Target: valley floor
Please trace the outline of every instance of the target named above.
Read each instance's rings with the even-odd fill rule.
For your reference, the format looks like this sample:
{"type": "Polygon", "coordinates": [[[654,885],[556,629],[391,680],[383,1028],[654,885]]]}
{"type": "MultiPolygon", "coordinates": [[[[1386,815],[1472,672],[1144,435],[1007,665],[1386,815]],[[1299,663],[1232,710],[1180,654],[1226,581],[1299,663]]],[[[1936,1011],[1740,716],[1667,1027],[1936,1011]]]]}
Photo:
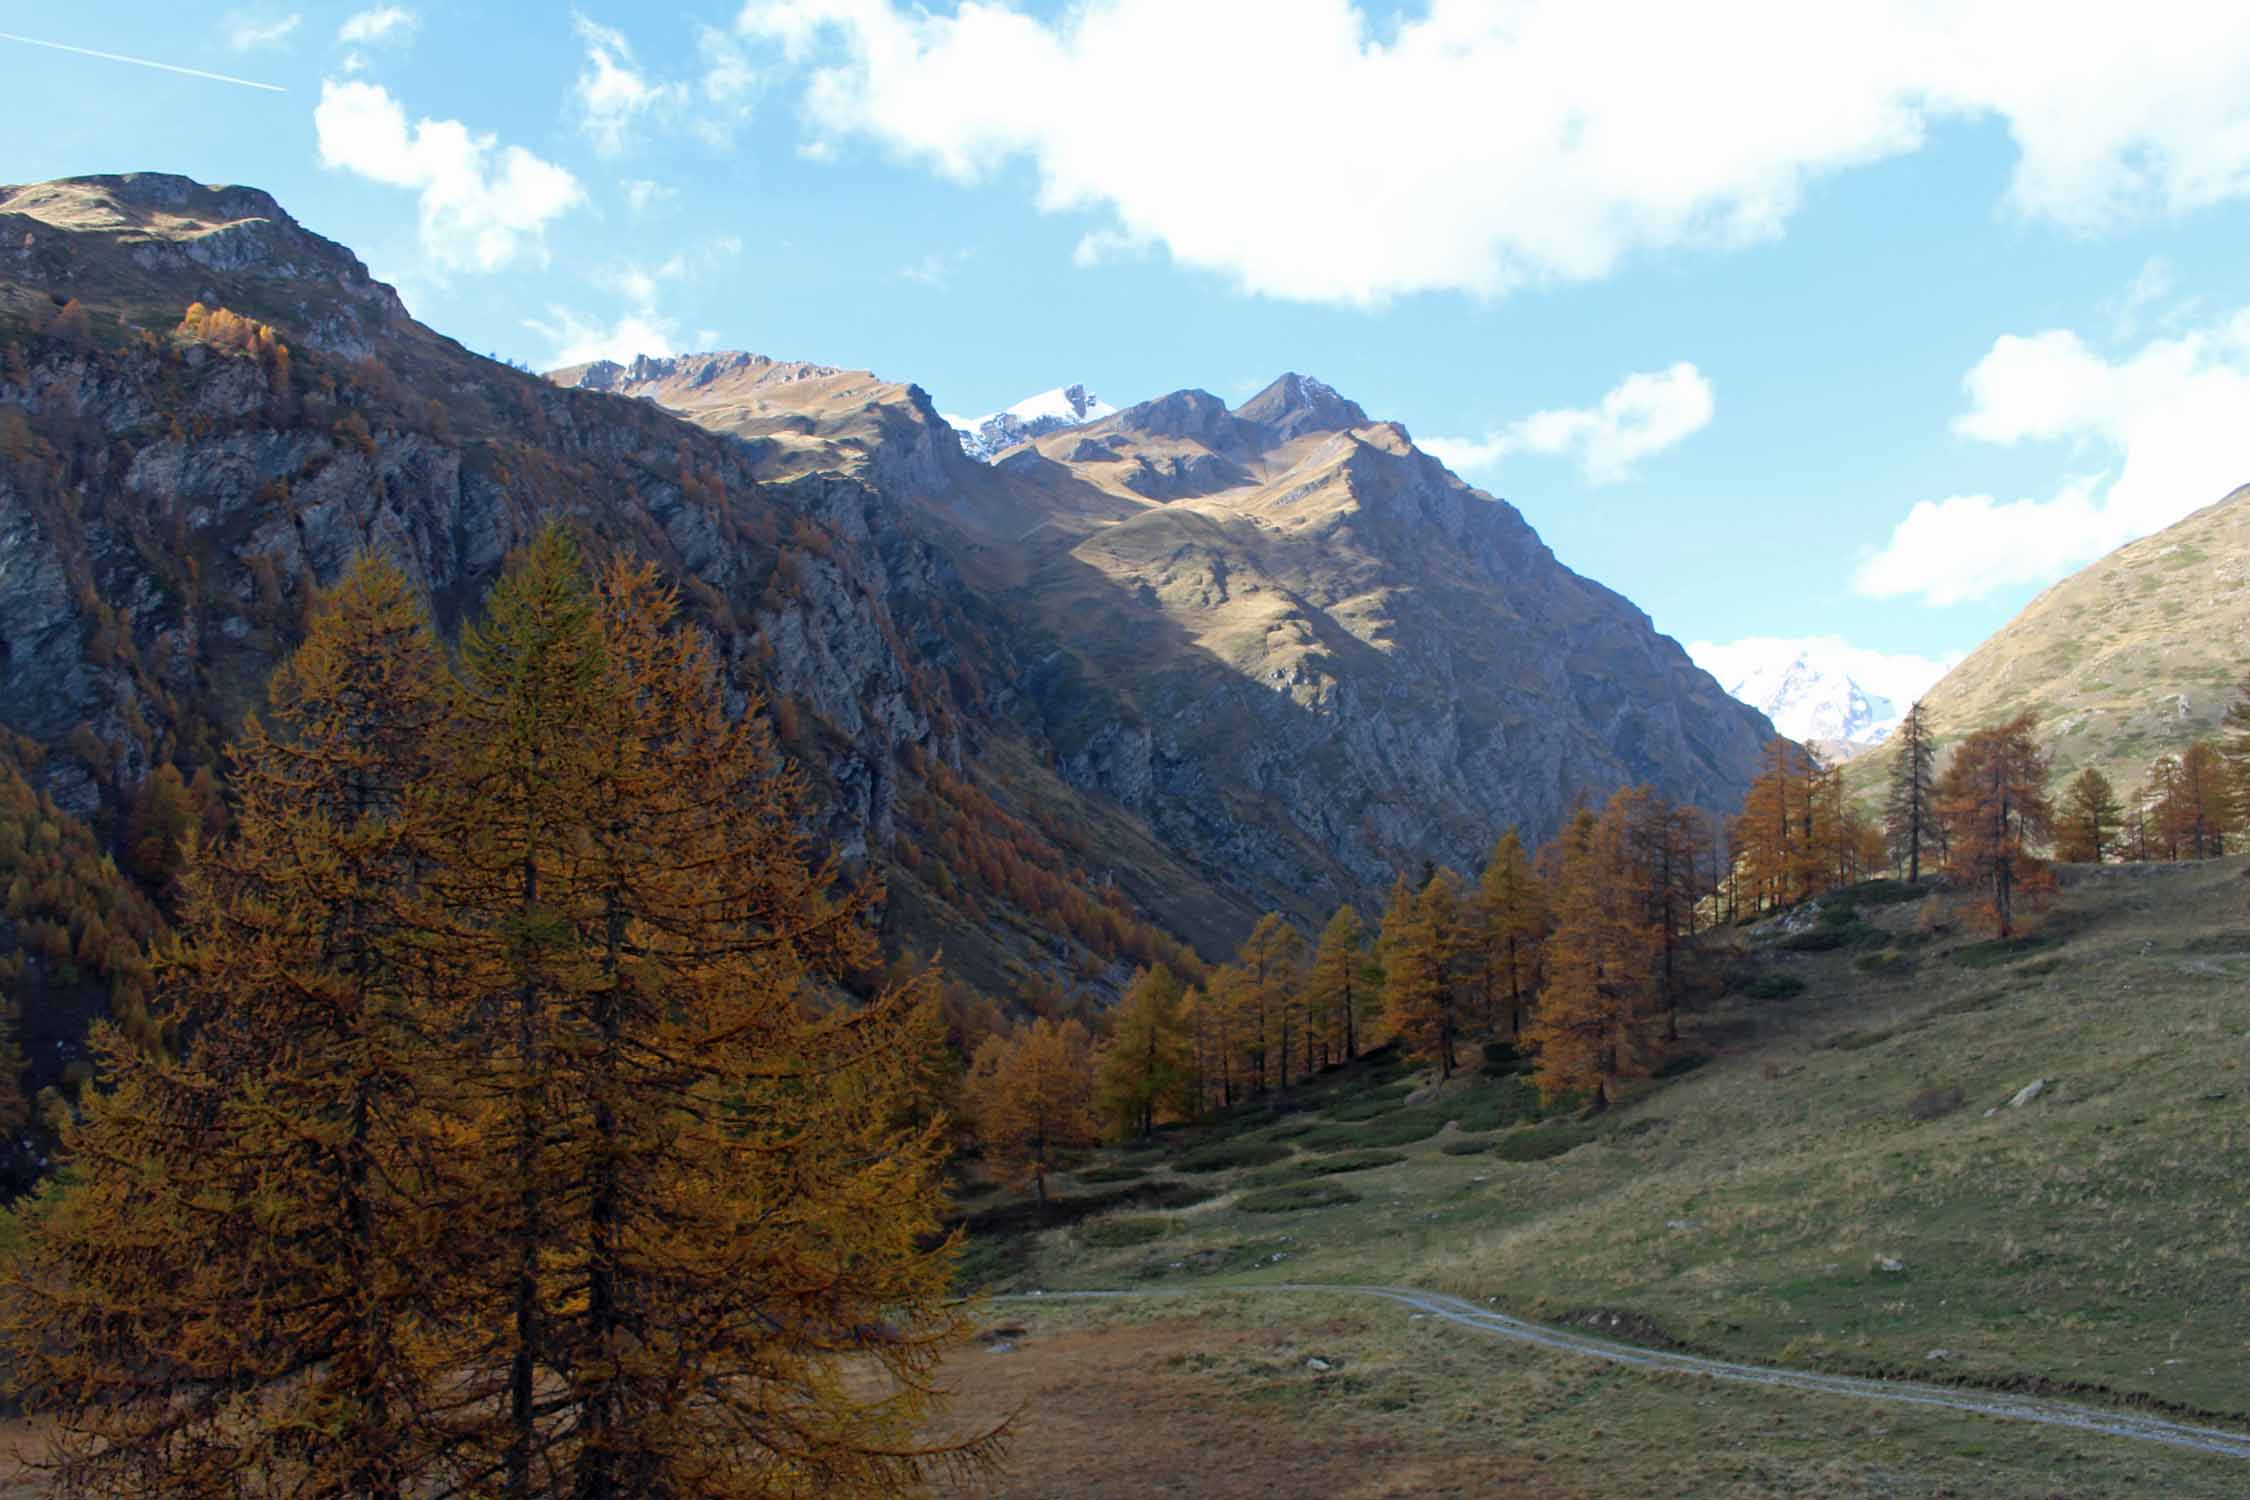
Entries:
{"type": "MultiPolygon", "coordinates": [[[[1280,1111],[1249,1111],[1157,1150],[1109,1153],[1065,1190],[1068,1222],[1044,1229],[1009,1219],[1004,1199],[971,1200],[972,1221],[1011,1227],[973,1242],[979,1277],[993,1292],[1297,1283],[1415,1284],[1533,1318],[1745,1362],[2026,1393],[2250,1434],[2250,1202],[2240,1175],[2250,1152],[2250,880],[2234,858],[2204,865],[2076,870],[2034,941],[1993,946],[1914,901],[1834,913],[1835,946],[1797,942],[1815,913],[1744,935],[1739,969],[1802,987],[1763,1001],[1739,991],[1683,1022],[1683,1066],[1594,1122],[1511,1123],[1516,1079],[1466,1078],[1436,1094],[1395,1068],[1319,1082],[1280,1111]]],[[[2250,1492],[2250,1463],[2132,1441],[1848,1398],[1726,1386],[1507,1345],[1397,1307],[1214,1296],[1109,1306],[995,1301],[987,1320],[1027,1330],[1006,1352],[964,1354],[951,1368],[978,1410],[1029,1402],[1014,1469],[989,1495],[1228,1494],[1210,1475],[1319,1473],[1323,1495],[1533,1494],[2236,1495],[2250,1492]]]]}

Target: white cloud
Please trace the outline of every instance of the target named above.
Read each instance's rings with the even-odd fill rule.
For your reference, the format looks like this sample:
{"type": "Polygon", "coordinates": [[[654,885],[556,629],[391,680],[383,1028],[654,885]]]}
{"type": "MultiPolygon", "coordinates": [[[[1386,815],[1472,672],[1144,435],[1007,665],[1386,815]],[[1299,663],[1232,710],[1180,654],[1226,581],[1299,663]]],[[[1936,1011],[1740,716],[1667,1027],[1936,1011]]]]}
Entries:
{"type": "Polygon", "coordinates": [[[1085,0],[1048,19],[980,0],[927,7],[898,0],[747,0],[736,26],[803,73],[806,120],[817,146],[859,138],[965,184],[991,180],[1010,162],[1030,163],[1041,209],[1101,216],[1078,258],[1091,261],[1120,244],[1162,244],[1179,263],[1221,273],[1261,295],[1362,305],[1425,290],[1500,295],[1530,283],[1597,279],[1635,255],[1677,247],[1729,248],[1779,235],[1814,180],[1921,148],[1938,121],[1997,119],[2020,151],[2006,201],[2020,214],[2083,228],[2147,210],[2179,211],[2250,193],[2250,7],[2197,0],[2147,0],[2127,27],[2097,10],[2062,16],[2030,0],[1811,6],[1779,0],[1654,7],[1637,0],[1431,0],[1395,27],[1342,0],[1085,0]]]}
{"type": "MultiPolygon", "coordinates": [[[[627,362],[637,355],[661,356],[683,351],[678,320],[660,310],[664,285],[711,271],[742,252],[740,237],[724,233],[677,252],[655,267],[626,262],[596,278],[599,284],[626,302],[626,311],[610,321],[584,316],[569,307],[549,304],[547,319],[526,319],[523,325],[546,338],[551,346],[549,367],[578,364],[601,358],[627,362]]],[[[720,336],[711,329],[698,329],[694,338],[698,347],[711,348],[720,336]]]]}
{"type": "Polygon", "coordinates": [[[1875,597],[1917,596],[1939,605],[1981,598],[2000,588],[2047,580],[2217,501],[2250,476],[2250,308],[2211,328],[2149,342],[2125,358],[2108,360],[2069,330],[2000,338],[1964,380],[1971,406],[1953,425],[1962,436],[2007,447],[2038,442],[2067,444],[2071,467],[2051,497],[2001,501],[1989,494],[1958,495],[1914,505],[1882,548],[1863,562],[1854,580],[1857,592],[1875,597]]]}
{"type": "Polygon", "coordinates": [[[266,13],[228,11],[220,22],[229,49],[236,53],[279,48],[298,30],[303,17],[295,12],[279,17],[266,13]]]}
{"type": "Polygon", "coordinates": [[[679,197],[679,190],[672,186],[649,179],[626,179],[620,185],[631,213],[638,217],[656,206],[674,201],[679,197]]]}
{"type": "Polygon", "coordinates": [[[544,263],[546,226],[583,199],[582,189],[568,171],[517,146],[501,146],[493,135],[473,133],[461,122],[421,119],[409,127],[404,108],[380,84],[324,80],[315,120],[320,158],[324,167],[348,171],[386,185],[419,193],[420,240],[424,253],[437,268],[493,272],[523,259],[544,263]]]}
{"type": "Polygon", "coordinates": [[[587,320],[565,307],[550,305],[548,320],[526,319],[523,325],[548,339],[552,349],[547,362],[550,368],[579,364],[606,359],[628,364],[638,355],[661,356],[679,352],[677,324],[671,318],[640,312],[629,312],[608,324],[587,320]]]}
{"type": "Polygon", "coordinates": [[[618,30],[598,24],[581,14],[574,16],[574,29],[586,48],[586,65],[575,86],[582,128],[599,153],[613,157],[625,150],[643,117],[671,112],[685,99],[680,85],[654,82],[637,67],[629,40],[618,30]]]}
{"type": "Polygon", "coordinates": [[[1901,714],[1964,657],[1959,650],[1940,657],[1882,651],[1856,646],[1839,636],[1797,637],[1754,636],[1723,643],[1696,641],[1686,645],[1689,656],[1731,691],[1739,684],[1776,675],[1801,660],[1817,671],[1841,672],[1867,692],[1888,699],[1901,714]]]}
{"type": "Polygon", "coordinates": [[[386,5],[352,14],[341,26],[336,40],[341,46],[375,45],[408,39],[418,26],[420,20],[416,14],[397,5],[386,5]]]}
{"type": "Polygon", "coordinates": [[[899,278],[936,291],[945,290],[950,284],[954,272],[973,258],[973,250],[959,249],[949,252],[932,252],[907,265],[900,267],[896,274],[899,278]]]}
{"type": "Polygon", "coordinates": [[[581,128],[600,154],[614,157],[628,150],[643,127],[683,125],[712,146],[726,146],[736,125],[747,116],[756,76],[739,41],[727,32],[706,25],[695,28],[699,74],[694,80],[659,80],[641,66],[625,33],[574,13],[573,27],[586,49],[585,66],[575,85],[581,128]]]}
{"type": "Polygon", "coordinates": [[[1462,471],[1489,469],[1508,456],[1522,452],[1575,457],[1586,477],[1597,485],[1625,479],[1639,460],[1671,447],[1708,425],[1716,409],[1713,386],[1692,363],[1680,362],[1663,371],[1631,374],[1591,407],[1543,410],[1511,423],[1482,439],[1432,438],[1421,445],[1447,465],[1462,471]]]}

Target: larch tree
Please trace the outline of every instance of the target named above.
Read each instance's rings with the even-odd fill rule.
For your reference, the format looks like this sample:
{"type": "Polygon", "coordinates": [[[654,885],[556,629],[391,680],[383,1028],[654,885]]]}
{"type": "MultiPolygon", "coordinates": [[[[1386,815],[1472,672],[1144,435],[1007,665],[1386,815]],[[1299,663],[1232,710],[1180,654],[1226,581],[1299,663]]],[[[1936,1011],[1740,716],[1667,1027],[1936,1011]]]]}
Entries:
{"type": "Polygon", "coordinates": [[[2217,857],[2225,852],[2225,836],[2233,820],[2228,770],[2216,745],[2207,739],[2192,742],[2176,759],[2168,758],[2154,814],[2170,857],[2199,860],[2217,857]]]}
{"type": "Polygon", "coordinates": [[[1099,1141],[1099,1128],[1093,1112],[1094,1068],[1090,1042],[1084,1027],[1074,1020],[1058,1022],[1037,1018],[1011,1036],[989,1038],[972,1063],[965,1098],[988,1158],[1010,1184],[1032,1186],[1041,1204],[1047,1203],[1047,1178],[1064,1156],[1089,1148],[1099,1141]]]}
{"type": "Polygon", "coordinates": [[[2122,837],[2122,812],[2111,781],[2097,769],[2087,767],[2066,786],[2058,823],[2058,857],[2066,862],[2102,863],[2122,837]]]}
{"type": "Polygon", "coordinates": [[[1363,1027],[1379,997],[1379,989],[1366,981],[1365,927],[1354,908],[1347,904],[1339,907],[1321,933],[1306,981],[1306,1004],[1322,1064],[1357,1058],[1363,1038],[1363,1027]]]}
{"type": "Polygon", "coordinates": [[[1398,917],[1386,919],[1383,941],[1385,959],[1384,1024],[1404,1041],[1413,1056],[1438,1068],[1441,1080],[1449,1078],[1457,1063],[1456,1045],[1464,1033],[1455,976],[1459,898],[1450,871],[1436,871],[1420,895],[1398,917]]]}
{"type": "Polygon", "coordinates": [[[437,647],[395,568],[363,560],[316,610],[307,639],[272,682],[272,730],[254,719],[232,753],[237,832],[212,850],[186,845],[177,942],[159,954],[158,997],[166,1020],[193,1019],[191,1046],[179,1060],[96,1028],[105,1088],[86,1095],[84,1124],[65,1140],[79,1185],[51,1193],[9,1297],[7,1331],[27,1399],[57,1416],[57,1485],[68,1496],[332,1496],[392,1500],[461,1481],[471,1469],[452,1385],[474,1356],[447,1273],[455,1237],[444,1168],[468,1136],[457,1110],[460,975],[428,902],[440,731],[448,706],[437,647]]]}
{"type": "Polygon", "coordinates": [[[1472,919],[1488,997],[1487,1029],[1497,1030],[1498,1018],[1491,1010],[1504,1010],[1511,1040],[1521,1038],[1524,1020],[1537,992],[1540,950],[1549,926],[1548,895],[1516,830],[1512,828],[1495,844],[1480,878],[1472,919]]]}
{"type": "Polygon", "coordinates": [[[1266,1092],[1270,1076],[1282,1089],[1289,1085],[1292,1048],[1303,990],[1304,940],[1296,928],[1277,912],[1269,912],[1258,922],[1238,953],[1236,964],[1244,977],[1247,1012],[1244,1023],[1244,1037],[1256,1093],[1266,1092]]]}
{"type": "Polygon", "coordinates": [[[1098,1060],[1095,1085],[1096,1109],[1115,1138],[1147,1137],[1161,1112],[1193,1113],[1193,1102],[1188,1096],[1189,1042],[1182,1013],[1183,989],[1169,968],[1161,965],[1137,971],[1112,1014],[1113,1031],[1098,1060]]]}
{"type": "Polygon", "coordinates": [[[18,1034],[20,1014],[16,1002],[0,991],[0,1140],[13,1138],[29,1124],[31,1117],[30,1101],[23,1090],[24,1058],[18,1034]]]}
{"type": "Polygon", "coordinates": [[[1902,871],[1909,882],[1919,882],[1925,853],[1934,844],[1938,821],[1935,773],[1935,753],[1922,701],[1916,700],[1889,739],[1894,750],[1884,810],[1884,831],[1895,867],[1902,871]]]}
{"type": "Polygon", "coordinates": [[[2027,712],[2006,724],[1977,731],[1960,743],[1942,781],[1940,805],[1950,853],[1949,875],[1956,883],[1982,893],[1997,937],[2004,940],[2015,935],[2017,908],[2027,901],[2039,899],[2052,889],[2053,873],[2033,851],[2053,837],[2054,811],[2046,789],[2051,767],[2035,739],[2037,717],[2027,712]]]}
{"type": "MultiPolygon", "coordinates": [[[[787,1492],[889,1494],[943,1465],[982,1458],[989,1447],[924,1440],[934,1362],[966,1332],[947,1296],[952,1255],[935,1231],[942,1205],[943,1120],[912,1124],[913,1050],[929,1040],[933,984],[921,980],[850,1005],[841,982],[874,969],[870,889],[844,889],[837,864],[809,856],[804,779],[783,766],[755,701],[734,716],[702,636],[676,628],[677,597],[647,569],[616,563],[593,585],[567,538],[551,527],[510,567],[463,643],[453,751],[453,856],[438,877],[497,1042],[469,1091],[482,1125],[461,1286],[488,1337],[475,1360],[486,1422],[478,1493],[598,1500],[650,1495],[709,1500],[787,1492]],[[839,1378],[847,1361],[878,1375],[869,1388],[839,1378]]],[[[1091,1083],[1083,1030],[1073,1030],[1078,1112],[1091,1083]]]]}
{"type": "Polygon", "coordinates": [[[1635,880],[1630,824],[1632,795],[1620,792],[1594,826],[1585,847],[1568,852],[1559,874],[1545,980],[1530,1037],[1538,1048],[1538,1082],[1543,1097],[1551,1101],[1575,1094],[1587,1097],[1596,1109],[1606,1107],[1619,1080],[1644,1075],[1657,1051],[1662,940],[1635,880]]]}
{"type": "Polygon", "coordinates": [[[1804,752],[1777,736],[1763,747],[1761,769],[1748,790],[1742,808],[1731,828],[1753,911],[1771,911],[1790,904],[1797,898],[1796,883],[1804,867],[1802,826],[1797,820],[1805,777],[1804,752]]]}

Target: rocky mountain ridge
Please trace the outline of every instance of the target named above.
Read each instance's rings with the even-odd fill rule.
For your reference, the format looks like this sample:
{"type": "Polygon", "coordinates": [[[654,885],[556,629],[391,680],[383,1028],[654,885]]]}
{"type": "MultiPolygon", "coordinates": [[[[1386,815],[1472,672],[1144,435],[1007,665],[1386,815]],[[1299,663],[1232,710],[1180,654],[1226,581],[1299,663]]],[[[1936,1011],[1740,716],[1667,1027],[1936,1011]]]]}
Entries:
{"type": "Polygon", "coordinates": [[[625,388],[711,428],[744,437],[781,473],[802,462],[815,436],[839,471],[863,474],[960,546],[965,573],[1024,620],[1047,648],[1016,688],[1067,778],[1145,816],[1163,840],[1211,871],[1230,869],[1303,908],[1364,895],[1425,858],[1472,869],[1499,829],[1518,824],[1534,840],[1556,829],[1574,798],[1645,780],[1714,811],[1732,811],[1771,726],[1730,698],[1627,601],[1561,566],[1511,506],[1473,489],[1326,383],[1291,372],[1238,406],[1190,388],[1032,439],[988,466],[947,464],[926,448],[936,416],[918,388],[862,376],[857,408],[832,385],[766,386],[755,408],[687,379],[649,379],[625,388]]]}

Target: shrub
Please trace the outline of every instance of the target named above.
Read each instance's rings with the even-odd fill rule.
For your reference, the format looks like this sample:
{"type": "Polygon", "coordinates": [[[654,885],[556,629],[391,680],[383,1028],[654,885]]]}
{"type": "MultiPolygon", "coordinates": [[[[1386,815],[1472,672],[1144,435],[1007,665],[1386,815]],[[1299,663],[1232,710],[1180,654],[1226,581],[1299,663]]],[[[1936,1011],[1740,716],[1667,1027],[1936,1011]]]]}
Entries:
{"type": "Polygon", "coordinates": [[[1171,1220],[1153,1215],[1099,1219],[1084,1224],[1079,1231],[1080,1240],[1087,1245],[1102,1248],[1115,1248],[1142,1244],[1162,1238],[1171,1232],[1174,1226],[1171,1220]]]}
{"type": "Polygon", "coordinates": [[[1290,1156],[1290,1148],[1279,1143],[1242,1140],[1213,1143],[1189,1152],[1174,1164],[1178,1171],[1189,1173],[1210,1173],[1244,1167],[1265,1166],[1290,1156]]]}
{"type": "Polygon", "coordinates": [[[1439,1104],[1440,1113],[1450,1114],[1463,1132],[1490,1131],[1508,1125],[1533,1122],[1543,1116],[1538,1088],[1522,1075],[1511,1075],[1489,1084],[1481,1084],[1439,1104]]]}
{"type": "Polygon", "coordinates": [[[1079,1181],[1085,1183],[1124,1183],[1141,1181],[1147,1177],[1149,1170],[1147,1166],[1125,1165],[1111,1165],[1091,1168],[1074,1174],[1079,1181]]]}
{"type": "Polygon", "coordinates": [[[1329,1181],[1310,1181],[1270,1187],[1244,1194],[1235,1205],[1246,1213],[1278,1213],[1299,1211],[1360,1202],[1359,1195],[1348,1188],[1329,1181]]]}
{"type": "Polygon", "coordinates": [[[1934,1121],[1961,1108],[1964,1102],[1964,1093],[1959,1087],[1931,1088],[1920,1089],[1910,1097],[1907,1108],[1910,1118],[1918,1122],[1934,1121]]]}
{"type": "Polygon", "coordinates": [[[1766,1001],[1785,1000],[1802,993],[1807,987],[1806,982],[1796,975],[1769,971],[1758,975],[1742,986],[1742,992],[1749,998],[1766,1001]]]}
{"type": "Polygon", "coordinates": [[[1243,1180],[1243,1185],[1250,1187],[1267,1187],[1391,1165],[1407,1159],[1398,1152],[1355,1150],[1327,1156],[1301,1158],[1251,1174],[1243,1180]]]}
{"type": "Polygon", "coordinates": [[[1481,1071],[1485,1076],[1495,1078],[1509,1076],[1527,1071],[1532,1065],[1532,1059],[1521,1052],[1513,1043],[1494,1039],[1485,1043],[1481,1071]]]}
{"type": "Polygon", "coordinates": [[[1268,1141],[1281,1141],[1303,1136],[1315,1128],[1312,1121],[1292,1121],[1274,1127],[1264,1133],[1268,1141]]]}
{"type": "Polygon", "coordinates": [[[1881,878],[1860,883],[1835,894],[1858,907],[1891,905],[1921,898],[1925,893],[1926,887],[1895,879],[1881,878]]]}
{"type": "Polygon", "coordinates": [[[1396,1099],[1380,1097],[1364,1097],[1345,1100],[1324,1110],[1325,1118],[1332,1121],[1351,1122],[1365,1121],[1394,1111],[1402,1107],[1396,1099]]]}
{"type": "Polygon", "coordinates": [[[1447,1121],[1445,1113],[1426,1105],[1412,1110],[1400,1110],[1369,1123],[1356,1132],[1350,1144],[1372,1148],[1400,1146],[1424,1140],[1438,1133],[1447,1121]]]}
{"type": "Polygon", "coordinates": [[[1592,1128],[1577,1124],[1551,1123],[1510,1132],[1498,1138],[1491,1147],[1492,1154],[1505,1162],[1534,1162],[1558,1157],[1595,1138],[1592,1128]]]}
{"type": "Polygon", "coordinates": [[[1911,960],[1904,954],[1894,949],[1886,949],[1879,952],[1860,955],[1853,960],[1853,966],[1858,972],[1875,976],[1902,973],[1912,968],[1911,960]]]}
{"type": "Polygon", "coordinates": [[[1464,1156],[1485,1153],[1491,1149],[1493,1142],[1482,1138],[1458,1139],[1445,1142],[1440,1147],[1441,1153],[1454,1156],[1464,1156]]]}
{"type": "Polygon", "coordinates": [[[1856,914],[1847,913],[1850,920],[1844,923],[1823,923],[1805,931],[1782,939],[1778,946],[1787,952],[1824,952],[1847,947],[1866,938],[1879,936],[1878,930],[1857,921],[1856,914]]]}
{"type": "Polygon", "coordinates": [[[1952,951],[1951,958],[1954,963],[1969,968],[1989,968],[2007,964],[2054,945],[2059,939],[2049,936],[2030,936],[2013,939],[1989,941],[1966,945],[1952,951]]]}

